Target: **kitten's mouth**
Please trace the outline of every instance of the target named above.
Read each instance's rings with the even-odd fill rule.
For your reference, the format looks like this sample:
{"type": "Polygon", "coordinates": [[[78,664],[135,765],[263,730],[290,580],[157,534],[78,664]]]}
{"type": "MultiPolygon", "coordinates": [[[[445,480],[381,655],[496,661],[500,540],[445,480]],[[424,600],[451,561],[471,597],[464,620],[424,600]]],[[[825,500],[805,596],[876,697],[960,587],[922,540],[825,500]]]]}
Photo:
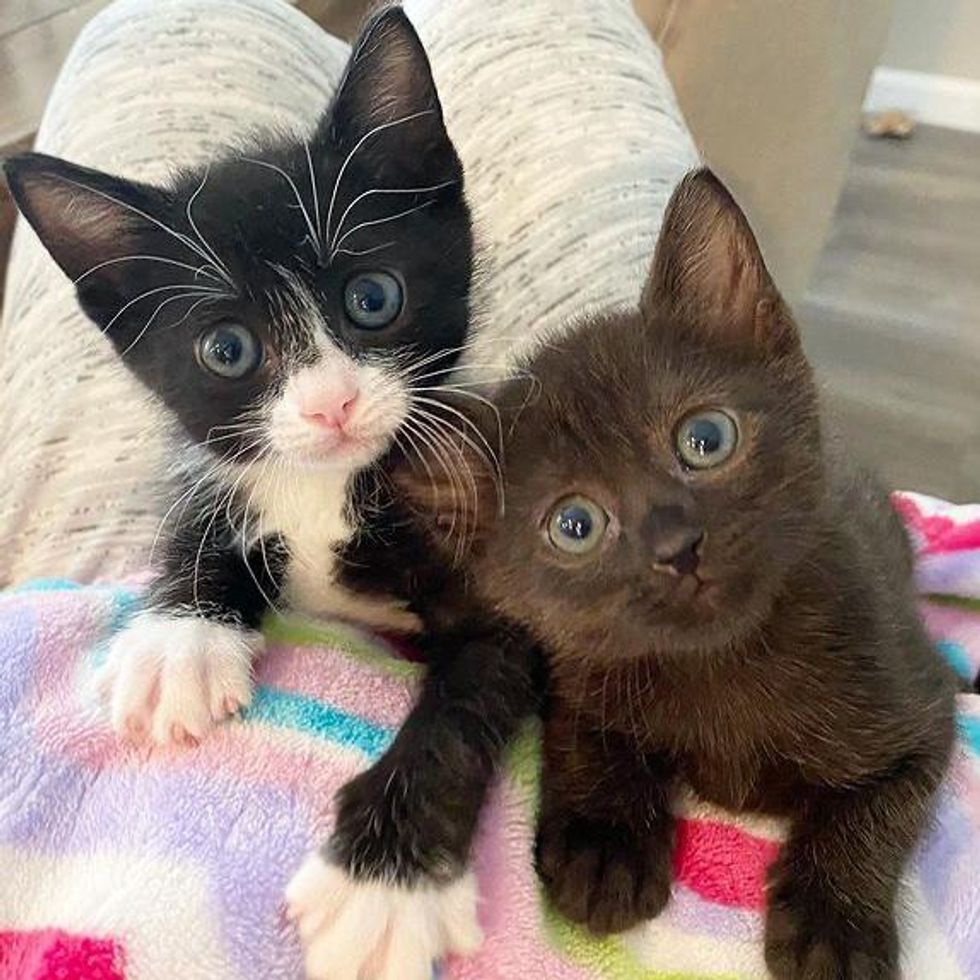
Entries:
{"type": "Polygon", "coordinates": [[[345,432],[334,433],[329,439],[317,440],[294,450],[293,455],[301,462],[310,466],[355,465],[359,466],[366,465],[382,454],[387,446],[387,440],[377,437],[372,437],[357,433],[345,432]]]}

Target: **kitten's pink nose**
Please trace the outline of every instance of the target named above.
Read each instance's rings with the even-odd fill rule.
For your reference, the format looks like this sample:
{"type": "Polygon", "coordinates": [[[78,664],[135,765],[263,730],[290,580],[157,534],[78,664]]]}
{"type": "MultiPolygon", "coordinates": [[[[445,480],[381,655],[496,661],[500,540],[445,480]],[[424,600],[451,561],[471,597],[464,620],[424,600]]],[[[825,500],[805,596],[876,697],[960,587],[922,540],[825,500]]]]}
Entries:
{"type": "Polygon", "coordinates": [[[328,385],[303,386],[299,393],[299,405],[300,413],[304,420],[310,424],[326,430],[341,430],[348,424],[360,392],[354,379],[345,378],[328,385]]]}

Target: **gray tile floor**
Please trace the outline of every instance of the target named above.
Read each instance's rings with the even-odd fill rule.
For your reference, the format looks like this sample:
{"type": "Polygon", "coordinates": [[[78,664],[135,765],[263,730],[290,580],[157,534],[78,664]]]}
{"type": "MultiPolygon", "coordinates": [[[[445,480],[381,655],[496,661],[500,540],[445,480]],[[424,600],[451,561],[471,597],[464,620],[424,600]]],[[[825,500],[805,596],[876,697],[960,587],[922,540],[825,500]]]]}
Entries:
{"type": "Polygon", "coordinates": [[[923,127],[906,143],[857,138],[851,168],[828,241],[799,314],[804,325],[807,347],[825,383],[827,399],[859,456],[873,463],[892,486],[923,491],[960,501],[980,500],[980,135],[923,127]]]}

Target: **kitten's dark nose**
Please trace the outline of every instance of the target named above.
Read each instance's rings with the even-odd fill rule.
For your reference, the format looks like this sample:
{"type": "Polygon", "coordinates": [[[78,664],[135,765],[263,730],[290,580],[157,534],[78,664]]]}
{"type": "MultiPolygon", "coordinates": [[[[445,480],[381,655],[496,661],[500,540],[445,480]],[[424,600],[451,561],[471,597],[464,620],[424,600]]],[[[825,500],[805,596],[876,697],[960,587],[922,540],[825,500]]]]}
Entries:
{"type": "Polygon", "coordinates": [[[657,569],[680,575],[690,575],[696,573],[700,560],[700,549],[704,539],[704,533],[700,529],[687,527],[678,527],[662,533],[654,543],[652,548],[653,564],[657,569]]]}

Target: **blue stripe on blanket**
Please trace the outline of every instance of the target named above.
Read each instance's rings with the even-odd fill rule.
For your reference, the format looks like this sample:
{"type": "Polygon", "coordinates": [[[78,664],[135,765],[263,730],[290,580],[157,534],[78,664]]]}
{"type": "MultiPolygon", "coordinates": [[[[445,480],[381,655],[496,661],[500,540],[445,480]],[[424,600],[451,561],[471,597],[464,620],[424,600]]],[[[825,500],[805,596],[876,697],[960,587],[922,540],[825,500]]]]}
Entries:
{"type": "Polygon", "coordinates": [[[962,738],[968,745],[974,755],[980,756],[980,717],[960,714],[957,719],[959,731],[962,738]]]}
{"type": "Polygon", "coordinates": [[[936,647],[945,658],[958,675],[971,681],[975,674],[975,670],[966,651],[961,644],[955,642],[942,640],[936,643],[936,647]]]}
{"type": "Polygon", "coordinates": [[[296,730],[360,750],[371,758],[377,758],[386,750],[395,735],[391,730],[308,697],[261,685],[257,690],[251,704],[243,713],[244,720],[296,730]]]}

